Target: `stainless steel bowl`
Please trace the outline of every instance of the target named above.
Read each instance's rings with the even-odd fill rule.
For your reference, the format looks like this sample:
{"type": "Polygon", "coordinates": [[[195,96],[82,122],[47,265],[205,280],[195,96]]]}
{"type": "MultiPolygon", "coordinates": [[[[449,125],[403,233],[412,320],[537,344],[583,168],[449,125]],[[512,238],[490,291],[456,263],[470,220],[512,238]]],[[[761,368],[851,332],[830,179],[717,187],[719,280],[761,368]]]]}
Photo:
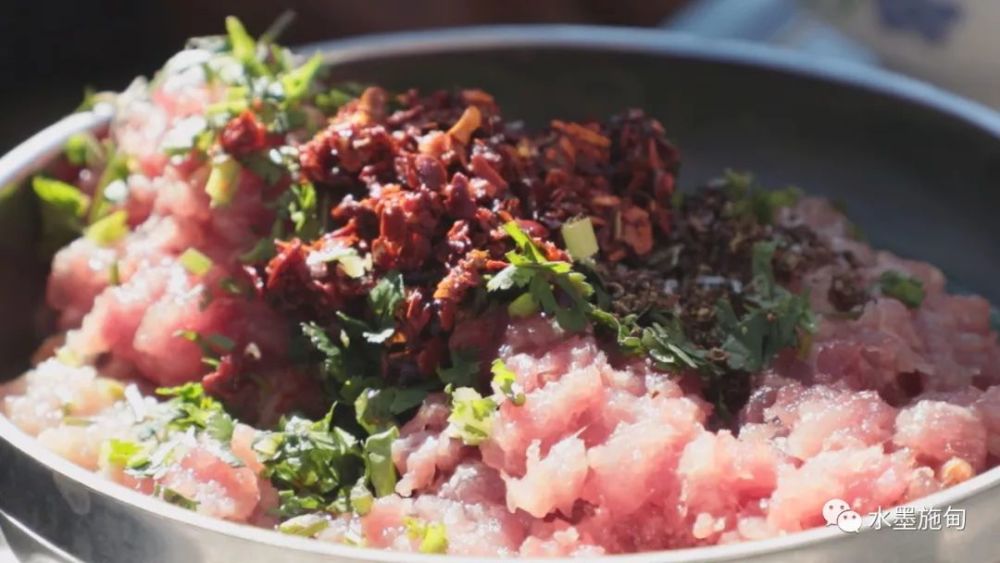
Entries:
{"type": "MultiPolygon", "coordinates": [[[[683,184],[691,186],[727,167],[756,171],[765,182],[794,183],[842,201],[875,244],[938,264],[958,284],[1000,303],[1000,232],[995,219],[1000,187],[1000,117],[990,110],[900,76],[841,63],[817,61],[760,47],[694,39],[660,32],[586,27],[545,26],[480,28],[371,37],[316,45],[335,66],[335,76],[397,87],[483,87],[496,95],[507,116],[540,123],[551,117],[601,117],[626,107],[642,107],[661,119],[684,153],[683,184]]],[[[0,415],[0,511],[20,523],[67,552],[86,561],[127,562],[426,561],[440,557],[408,555],[322,543],[204,517],[139,494],[102,479],[50,453],[0,415]]],[[[1000,469],[994,469],[915,504],[966,510],[966,529],[935,532],[867,530],[851,535],[830,527],[744,544],[600,558],[604,561],[692,562],[697,561],[983,561],[1000,559],[1000,540],[994,530],[1000,525],[1000,469]]],[[[23,370],[35,339],[29,313],[40,305],[45,270],[29,248],[38,228],[32,199],[17,192],[19,184],[49,161],[73,132],[103,126],[108,115],[76,114],[42,131],[0,159],[0,196],[6,203],[0,221],[0,305],[8,330],[0,330],[0,374],[11,376],[23,370]]]]}

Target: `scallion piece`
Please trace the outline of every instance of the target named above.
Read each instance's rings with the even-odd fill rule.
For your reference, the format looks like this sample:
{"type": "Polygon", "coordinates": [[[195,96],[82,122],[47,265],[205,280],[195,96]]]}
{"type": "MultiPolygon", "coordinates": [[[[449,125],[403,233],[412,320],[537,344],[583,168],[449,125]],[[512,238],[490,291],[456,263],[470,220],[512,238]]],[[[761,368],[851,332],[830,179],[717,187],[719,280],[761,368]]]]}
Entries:
{"type": "Polygon", "coordinates": [[[241,168],[239,163],[231,157],[224,157],[215,161],[205,187],[205,191],[211,199],[211,207],[217,207],[228,205],[232,200],[235,194],[241,168]]]}
{"type": "Polygon", "coordinates": [[[584,217],[579,219],[574,220],[564,223],[561,228],[562,235],[568,252],[574,260],[581,260],[589,258],[598,253],[599,248],[593,226],[589,217],[584,217]]]}
{"type": "Polygon", "coordinates": [[[129,233],[129,229],[127,221],[128,217],[127,212],[123,210],[118,210],[99,219],[95,222],[85,229],[84,233],[86,237],[101,246],[112,246],[121,240],[129,233]]]}
{"type": "Polygon", "coordinates": [[[213,261],[195,248],[188,248],[185,252],[180,255],[179,260],[180,264],[190,273],[197,276],[202,276],[209,272],[213,265],[213,261]]]}

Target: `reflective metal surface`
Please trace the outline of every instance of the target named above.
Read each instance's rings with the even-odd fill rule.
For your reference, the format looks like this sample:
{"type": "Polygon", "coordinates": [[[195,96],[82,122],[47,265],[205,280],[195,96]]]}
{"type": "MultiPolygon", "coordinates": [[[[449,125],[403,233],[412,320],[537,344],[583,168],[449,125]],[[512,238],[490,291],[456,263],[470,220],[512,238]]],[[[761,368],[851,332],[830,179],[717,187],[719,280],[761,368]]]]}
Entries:
{"type": "MultiPolygon", "coordinates": [[[[538,124],[551,117],[601,117],[627,107],[643,107],[661,119],[684,153],[682,183],[688,187],[728,167],[753,170],[770,183],[795,183],[808,190],[841,199],[875,244],[939,264],[959,284],[1000,303],[1000,230],[995,221],[1000,195],[1000,118],[990,110],[896,75],[840,64],[817,66],[814,61],[757,47],[700,41],[659,32],[552,26],[478,29],[366,38],[317,46],[336,64],[335,76],[398,87],[483,87],[495,94],[506,115],[538,124]]],[[[208,518],[124,489],[53,455],[0,416],[0,510],[84,562],[298,562],[430,561],[441,557],[399,554],[321,543],[208,518]]],[[[713,561],[987,561],[1000,559],[1000,510],[1000,470],[994,469],[965,483],[921,500],[920,504],[966,509],[966,529],[935,532],[869,530],[849,535],[831,527],[745,544],[605,558],[601,560],[674,562],[713,561]]],[[[21,212],[0,216],[0,257],[9,276],[0,276],[0,313],[15,330],[0,333],[0,373],[10,376],[23,369],[34,337],[31,318],[18,312],[38,307],[44,276],[28,251],[37,211],[27,200],[21,212]]],[[[0,160],[0,199],[15,197],[18,184],[55,154],[73,131],[100,126],[107,116],[80,113],[42,132],[0,160]]]]}

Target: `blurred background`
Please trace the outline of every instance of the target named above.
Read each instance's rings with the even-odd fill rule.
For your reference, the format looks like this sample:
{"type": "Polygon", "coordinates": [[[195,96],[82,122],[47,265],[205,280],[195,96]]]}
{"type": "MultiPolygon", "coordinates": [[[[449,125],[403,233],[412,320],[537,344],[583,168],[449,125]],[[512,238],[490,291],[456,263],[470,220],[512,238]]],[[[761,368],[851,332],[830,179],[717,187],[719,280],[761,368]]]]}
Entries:
{"type": "Polygon", "coordinates": [[[0,122],[0,154],[77,106],[85,88],[122,89],[135,75],[151,75],[188,37],[220,33],[225,15],[238,15],[252,33],[259,34],[285,10],[293,10],[298,15],[281,40],[290,45],[368,33],[494,23],[580,23],[662,28],[706,37],[755,41],[805,51],[821,63],[825,56],[887,66],[931,81],[987,103],[1000,107],[1000,40],[995,31],[1000,19],[1000,0],[424,0],[90,0],[5,0],[0,26],[0,99],[5,115],[0,122]]]}
{"type": "Polygon", "coordinates": [[[546,23],[563,22],[645,26],[657,26],[684,4],[684,0],[433,0],[427,2],[404,0],[123,0],[12,0],[4,0],[5,13],[0,18],[0,103],[5,118],[0,122],[0,152],[5,151],[35,130],[77,107],[87,85],[103,89],[122,89],[135,75],[152,73],[191,36],[222,33],[225,15],[239,16],[251,33],[260,34],[286,9],[294,10],[298,16],[280,40],[289,45],[368,33],[490,23],[546,23]]]}

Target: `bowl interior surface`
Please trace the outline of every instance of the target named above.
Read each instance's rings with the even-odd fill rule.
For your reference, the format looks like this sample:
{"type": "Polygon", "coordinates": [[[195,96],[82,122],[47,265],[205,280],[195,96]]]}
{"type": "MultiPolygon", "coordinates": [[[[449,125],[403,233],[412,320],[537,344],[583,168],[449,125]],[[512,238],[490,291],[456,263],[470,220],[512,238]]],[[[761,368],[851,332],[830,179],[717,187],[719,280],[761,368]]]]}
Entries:
{"type": "MultiPolygon", "coordinates": [[[[1000,183],[1000,138],[995,133],[889,89],[871,89],[784,70],[782,65],[752,64],[689,49],[671,49],[669,41],[658,47],[608,49],[607,45],[503,45],[466,49],[458,42],[433,50],[407,54],[404,41],[393,52],[349,57],[332,70],[334,78],[382,85],[391,89],[482,88],[495,96],[506,118],[523,119],[529,127],[543,127],[551,119],[601,119],[634,106],[659,119],[682,152],[681,186],[689,190],[729,168],[754,172],[764,185],[778,187],[791,184],[841,202],[873,245],[939,265],[957,289],[978,293],[1000,304],[1000,230],[994,219],[1000,183]]],[[[0,310],[7,322],[0,324],[0,379],[21,373],[44,331],[36,313],[42,302],[47,265],[33,247],[39,233],[38,210],[27,189],[0,192],[0,310]]],[[[79,541],[80,528],[48,526],[46,535],[64,547],[79,541]]]]}

